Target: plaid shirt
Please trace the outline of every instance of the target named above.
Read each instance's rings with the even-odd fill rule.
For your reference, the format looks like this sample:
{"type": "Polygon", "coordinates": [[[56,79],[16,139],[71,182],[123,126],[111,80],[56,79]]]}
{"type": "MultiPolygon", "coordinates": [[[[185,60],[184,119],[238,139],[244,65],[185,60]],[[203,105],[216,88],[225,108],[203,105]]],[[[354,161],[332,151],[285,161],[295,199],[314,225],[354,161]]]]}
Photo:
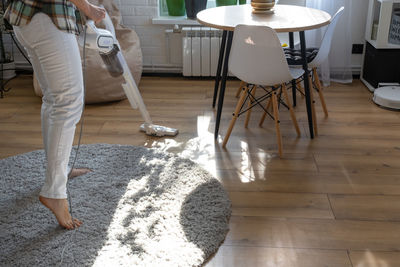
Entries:
{"type": "Polygon", "coordinates": [[[79,12],[73,3],[68,0],[13,0],[6,11],[4,17],[11,25],[20,26],[28,24],[36,13],[42,12],[48,15],[59,30],[78,35],[82,29],[82,19],[79,12]]]}

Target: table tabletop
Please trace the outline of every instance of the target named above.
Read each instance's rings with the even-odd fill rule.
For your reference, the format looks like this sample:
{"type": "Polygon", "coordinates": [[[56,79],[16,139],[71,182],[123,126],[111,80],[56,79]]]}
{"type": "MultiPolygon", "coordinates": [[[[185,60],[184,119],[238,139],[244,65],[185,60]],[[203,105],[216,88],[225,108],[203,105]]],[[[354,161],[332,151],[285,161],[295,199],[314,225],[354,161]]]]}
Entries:
{"type": "Polygon", "coordinates": [[[197,14],[197,19],[202,25],[228,31],[234,31],[235,26],[241,24],[250,25],[267,26],[272,28],[277,32],[296,32],[314,29],[330,24],[331,17],[329,14],[321,10],[305,7],[290,5],[275,5],[272,12],[264,14],[256,14],[252,13],[252,8],[250,4],[245,5],[227,6],[205,9],[197,14]]]}

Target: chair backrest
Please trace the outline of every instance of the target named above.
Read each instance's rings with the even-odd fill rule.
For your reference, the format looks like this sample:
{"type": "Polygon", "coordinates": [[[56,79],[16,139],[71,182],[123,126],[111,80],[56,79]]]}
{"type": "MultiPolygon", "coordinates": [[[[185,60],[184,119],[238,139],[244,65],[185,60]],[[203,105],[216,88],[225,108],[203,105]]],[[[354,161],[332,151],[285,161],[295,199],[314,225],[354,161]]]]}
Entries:
{"type": "Polygon", "coordinates": [[[344,11],[344,7],[342,5],[333,17],[326,31],[322,40],[322,42],[317,55],[309,64],[310,68],[317,67],[323,63],[329,55],[330,50],[334,32],[337,24],[344,11]]]}
{"type": "Polygon", "coordinates": [[[239,25],[235,27],[229,63],[229,69],[231,73],[243,81],[248,83],[260,85],[274,85],[289,81],[292,77],[279,40],[274,30],[266,26],[255,26],[239,25]]]}

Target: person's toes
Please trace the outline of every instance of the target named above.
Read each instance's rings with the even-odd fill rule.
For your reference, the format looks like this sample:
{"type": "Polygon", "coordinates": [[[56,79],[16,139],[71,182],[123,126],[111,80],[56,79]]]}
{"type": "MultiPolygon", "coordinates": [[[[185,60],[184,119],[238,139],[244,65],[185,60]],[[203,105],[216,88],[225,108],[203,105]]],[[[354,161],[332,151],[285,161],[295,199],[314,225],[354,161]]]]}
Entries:
{"type": "Polygon", "coordinates": [[[73,226],[72,227],[72,223],[68,222],[66,222],[65,221],[64,226],[66,229],[71,230],[73,226]]]}
{"type": "Polygon", "coordinates": [[[70,226],[71,227],[68,223],[60,223],[60,225],[64,228],[68,230],[70,230],[70,226]]]}
{"type": "Polygon", "coordinates": [[[68,229],[70,230],[75,228],[75,225],[72,219],[70,219],[67,221],[68,229]]]}
{"type": "Polygon", "coordinates": [[[73,219],[73,221],[75,225],[75,226],[80,227],[82,223],[82,222],[77,219],[73,219]]]}

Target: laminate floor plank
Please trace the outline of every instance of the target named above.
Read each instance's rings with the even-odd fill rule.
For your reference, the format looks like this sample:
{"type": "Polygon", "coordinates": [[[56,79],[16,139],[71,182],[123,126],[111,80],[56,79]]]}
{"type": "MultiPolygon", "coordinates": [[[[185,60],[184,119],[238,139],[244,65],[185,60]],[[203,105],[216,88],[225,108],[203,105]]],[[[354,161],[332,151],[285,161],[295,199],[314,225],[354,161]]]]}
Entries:
{"type": "Polygon", "coordinates": [[[272,217],[295,218],[334,219],[330,204],[326,194],[314,194],[292,193],[259,192],[230,192],[229,196],[232,202],[232,215],[237,216],[255,216],[272,217]]]}
{"type": "Polygon", "coordinates": [[[314,156],[319,170],[323,172],[326,171],[331,171],[340,170],[344,173],[361,173],[400,174],[400,161],[398,156],[393,156],[388,154],[384,155],[379,155],[367,154],[363,155],[345,154],[337,153],[333,154],[323,154],[315,153],[314,156]]]}
{"type": "Polygon", "coordinates": [[[349,255],[351,260],[351,262],[354,267],[396,267],[400,265],[400,252],[380,252],[367,250],[365,251],[350,251],[349,255]]]}
{"type": "Polygon", "coordinates": [[[258,247],[227,246],[221,246],[217,253],[204,267],[218,267],[222,266],[237,267],[290,267],[296,266],[299,267],[352,267],[351,263],[345,250],[327,250],[305,249],[276,248],[258,247]]]}
{"type": "Polygon", "coordinates": [[[337,219],[366,220],[395,221],[400,221],[400,196],[374,195],[329,195],[330,202],[334,213],[337,219]]]}
{"type": "Polygon", "coordinates": [[[326,249],[368,250],[385,251],[396,251],[400,250],[400,222],[394,222],[363,221],[347,220],[313,219],[272,218],[264,217],[246,217],[232,216],[230,222],[230,230],[225,241],[224,245],[257,246],[295,248],[326,249]]]}
{"type": "Polygon", "coordinates": [[[250,169],[244,170],[237,169],[235,170],[216,170],[215,175],[224,185],[230,191],[246,191],[251,192],[256,191],[279,192],[306,193],[341,194],[358,195],[362,194],[369,195],[400,195],[400,177],[396,174],[385,175],[375,174],[344,174],[341,172],[307,173],[303,173],[279,171],[254,171],[250,169]]]}

